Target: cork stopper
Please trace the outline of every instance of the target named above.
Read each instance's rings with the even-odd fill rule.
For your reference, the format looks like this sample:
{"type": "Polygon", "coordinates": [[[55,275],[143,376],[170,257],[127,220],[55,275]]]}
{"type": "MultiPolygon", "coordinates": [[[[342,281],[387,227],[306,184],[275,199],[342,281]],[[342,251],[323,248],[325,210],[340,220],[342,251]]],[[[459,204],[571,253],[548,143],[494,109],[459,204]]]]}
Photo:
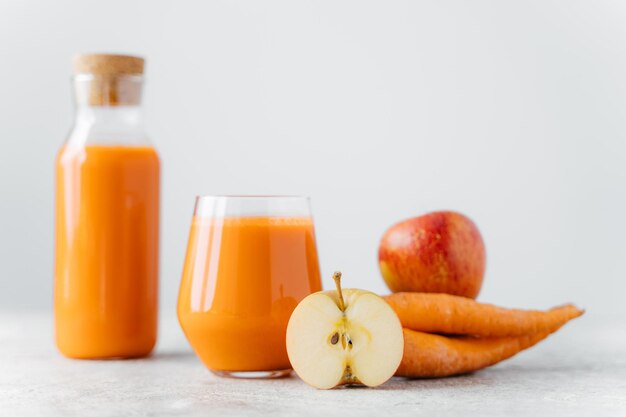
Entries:
{"type": "Polygon", "coordinates": [[[145,61],[140,57],[124,55],[98,54],[79,54],[73,58],[73,71],[76,76],[75,81],[77,99],[78,105],[103,106],[139,105],[141,96],[141,87],[145,61]]]}
{"type": "Polygon", "coordinates": [[[77,54],[73,60],[74,74],[86,74],[112,76],[127,75],[142,75],[144,71],[144,59],[140,57],[125,55],[99,54],[77,54]]]}

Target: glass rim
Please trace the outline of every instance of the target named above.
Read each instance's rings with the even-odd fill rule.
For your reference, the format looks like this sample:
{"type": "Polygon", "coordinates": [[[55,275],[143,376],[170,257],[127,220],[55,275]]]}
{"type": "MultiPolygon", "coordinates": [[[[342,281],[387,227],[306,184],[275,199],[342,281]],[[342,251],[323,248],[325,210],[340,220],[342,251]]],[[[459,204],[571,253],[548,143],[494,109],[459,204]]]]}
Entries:
{"type": "Polygon", "coordinates": [[[310,198],[306,196],[286,195],[205,195],[196,197],[194,209],[194,216],[205,217],[306,217],[311,217],[310,198]]]}
{"type": "Polygon", "coordinates": [[[196,201],[207,200],[227,199],[230,200],[278,200],[282,199],[287,200],[310,200],[310,197],[305,195],[270,195],[272,194],[264,195],[250,195],[240,194],[242,195],[234,194],[230,195],[226,194],[224,195],[196,195],[196,201]]]}

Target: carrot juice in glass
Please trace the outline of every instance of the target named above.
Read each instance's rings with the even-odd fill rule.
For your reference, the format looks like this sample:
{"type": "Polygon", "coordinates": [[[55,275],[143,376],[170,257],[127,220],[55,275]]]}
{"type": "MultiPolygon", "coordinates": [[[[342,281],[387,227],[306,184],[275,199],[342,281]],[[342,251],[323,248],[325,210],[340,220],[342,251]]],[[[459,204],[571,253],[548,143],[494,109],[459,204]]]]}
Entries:
{"type": "Polygon", "coordinates": [[[276,377],[288,374],[291,367],[286,350],[286,327],[291,314],[301,299],[313,292],[321,290],[320,275],[314,230],[308,199],[304,197],[256,196],[205,196],[197,198],[190,233],[178,300],[178,318],[185,335],[196,353],[207,367],[217,375],[239,377],[276,377]]]}

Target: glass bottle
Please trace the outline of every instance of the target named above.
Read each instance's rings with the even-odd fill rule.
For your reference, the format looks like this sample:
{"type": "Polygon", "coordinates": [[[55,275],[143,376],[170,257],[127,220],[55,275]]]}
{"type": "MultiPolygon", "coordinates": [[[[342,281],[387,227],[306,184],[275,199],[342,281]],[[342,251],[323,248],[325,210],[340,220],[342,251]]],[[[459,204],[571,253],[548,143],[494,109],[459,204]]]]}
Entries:
{"type": "Polygon", "coordinates": [[[61,148],[56,158],[55,280],[54,303],[56,344],[61,353],[71,358],[122,358],[146,356],[155,345],[157,328],[160,164],[158,154],[144,132],[141,106],[144,60],[138,57],[115,55],[78,55],[74,61],[74,88],[76,107],[75,121],[68,138],[61,148]]]}

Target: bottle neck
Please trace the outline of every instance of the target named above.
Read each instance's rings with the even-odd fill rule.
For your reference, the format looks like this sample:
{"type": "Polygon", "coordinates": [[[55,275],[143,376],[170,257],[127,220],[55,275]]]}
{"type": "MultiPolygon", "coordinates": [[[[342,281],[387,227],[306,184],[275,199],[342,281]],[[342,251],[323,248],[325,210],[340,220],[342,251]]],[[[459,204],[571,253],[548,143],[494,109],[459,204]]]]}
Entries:
{"type": "Polygon", "coordinates": [[[117,106],[139,106],[141,103],[141,97],[143,81],[143,77],[139,75],[103,75],[79,74],[73,77],[75,97],[77,107],[90,106],[108,107],[117,106]]]}
{"type": "Polygon", "coordinates": [[[89,75],[79,75],[74,78],[74,85],[76,108],[74,125],[67,143],[82,145],[89,144],[112,145],[147,145],[149,142],[144,132],[143,115],[140,100],[141,96],[142,78],[137,76],[97,77],[89,75]]]}
{"type": "Polygon", "coordinates": [[[87,125],[91,126],[96,125],[110,126],[112,128],[133,128],[131,129],[143,128],[143,114],[141,106],[117,106],[113,107],[101,106],[85,106],[77,108],[75,115],[75,125],[87,125]]]}

